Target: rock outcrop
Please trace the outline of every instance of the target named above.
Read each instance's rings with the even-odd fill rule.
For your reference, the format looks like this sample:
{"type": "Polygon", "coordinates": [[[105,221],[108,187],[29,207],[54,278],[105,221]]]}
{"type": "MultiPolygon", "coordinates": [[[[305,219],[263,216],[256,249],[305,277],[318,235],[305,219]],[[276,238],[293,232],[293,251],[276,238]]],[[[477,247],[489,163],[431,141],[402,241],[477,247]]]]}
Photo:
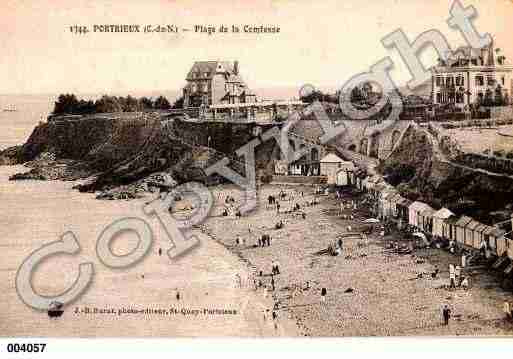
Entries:
{"type": "MultiPolygon", "coordinates": [[[[60,119],[55,118],[36,127],[25,144],[0,152],[0,165],[24,164],[32,169],[28,173],[14,176],[13,179],[27,178],[71,180],[89,178],[86,182],[76,187],[82,191],[109,190],[113,188],[132,184],[157,172],[167,173],[180,183],[191,180],[208,182],[203,169],[226,156],[234,161],[230,166],[244,176],[244,167],[234,152],[266,128],[255,129],[258,125],[248,123],[190,122],[163,118],[160,113],[129,113],[125,114],[96,115],[60,119]]],[[[272,141],[260,145],[256,151],[257,168],[270,168],[271,159],[278,153],[276,144],[272,141]]]]}

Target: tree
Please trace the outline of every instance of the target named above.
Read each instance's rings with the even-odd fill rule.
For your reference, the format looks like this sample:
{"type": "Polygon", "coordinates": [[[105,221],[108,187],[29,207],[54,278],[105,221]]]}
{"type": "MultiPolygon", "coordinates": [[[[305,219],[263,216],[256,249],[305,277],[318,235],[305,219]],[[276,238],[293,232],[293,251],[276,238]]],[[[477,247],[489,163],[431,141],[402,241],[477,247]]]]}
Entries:
{"type": "Polygon", "coordinates": [[[177,99],[176,99],[171,108],[174,109],[182,109],[184,104],[184,97],[182,96],[177,99]]]}
{"type": "Polygon", "coordinates": [[[495,106],[503,106],[504,104],[504,98],[501,85],[498,85],[495,90],[495,94],[494,103],[495,106]]]}
{"type": "Polygon", "coordinates": [[[72,114],[76,113],[79,103],[75,95],[73,94],[63,94],[59,95],[58,100],[55,102],[54,107],[53,113],[56,114],[72,114]]]}
{"type": "Polygon", "coordinates": [[[140,103],[137,99],[129,95],[124,99],[123,107],[123,111],[126,112],[136,112],[141,110],[140,103]]]}
{"type": "Polygon", "coordinates": [[[119,100],[119,99],[114,96],[111,96],[103,95],[100,99],[95,102],[96,112],[99,113],[106,113],[121,112],[123,111],[123,107],[119,100]]]}
{"type": "Polygon", "coordinates": [[[155,100],[154,107],[156,109],[161,109],[166,110],[171,108],[171,106],[169,102],[165,97],[161,96],[160,96],[155,100]]]}
{"type": "Polygon", "coordinates": [[[143,110],[152,109],[154,105],[153,102],[153,100],[151,98],[143,97],[140,100],[140,104],[143,110]]]}
{"type": "Polygon", "coordinates": [[[489,88],[488,88],[485,93],[483,103],[484,106],[492,106],[493,104],[493,93],[491,89],[489,88]]]}

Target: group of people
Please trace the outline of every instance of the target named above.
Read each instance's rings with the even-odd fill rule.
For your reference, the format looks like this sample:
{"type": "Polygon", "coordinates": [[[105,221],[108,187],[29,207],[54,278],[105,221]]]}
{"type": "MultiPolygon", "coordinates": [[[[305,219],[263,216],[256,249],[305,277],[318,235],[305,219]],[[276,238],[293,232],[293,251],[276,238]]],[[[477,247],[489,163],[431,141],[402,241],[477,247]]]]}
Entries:
{"type": "Polygon", "coordinates": [[[259,238],[258,239],[257,246],[259,247],[263,247],[270,246],[271,244],[271,239],[270,235],[266,234],[264,234],[259,238]]]}
{"type": "Polygon", "coordinates": [[[465,289],[469,289],[469,279],[466,277],[462,276],[462,268],[458,265],[454,266],[453,264],[449,264],[449,280],[450,278],[449,288],[454,289],[457,287],[461,287],[465,289]]]}

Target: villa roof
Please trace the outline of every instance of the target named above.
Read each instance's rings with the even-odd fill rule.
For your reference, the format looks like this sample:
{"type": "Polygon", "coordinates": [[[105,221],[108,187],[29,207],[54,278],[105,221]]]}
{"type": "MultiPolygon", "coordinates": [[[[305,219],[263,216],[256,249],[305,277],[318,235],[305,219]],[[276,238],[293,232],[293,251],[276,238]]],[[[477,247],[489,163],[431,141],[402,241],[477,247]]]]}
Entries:
{"type": "Polygon", "coordinates": [[[227,72],[231,74],[233,71],[233,63],[226,61],[196,61],[191,68],[186,78],[188,80],[192,80],[196,78],[193,77],[193,73],[200,73],[200,78],[211,78],[218,72],[227,72]],[[206,77],[204,75],[205,73],[210,74],[206,77]]]}

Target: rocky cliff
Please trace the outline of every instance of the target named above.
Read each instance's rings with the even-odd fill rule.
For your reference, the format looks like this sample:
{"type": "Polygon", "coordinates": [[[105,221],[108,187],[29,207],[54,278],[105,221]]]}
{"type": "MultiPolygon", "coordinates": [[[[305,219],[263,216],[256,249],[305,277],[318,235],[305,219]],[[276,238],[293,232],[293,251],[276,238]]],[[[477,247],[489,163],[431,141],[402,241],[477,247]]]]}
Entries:
{"type": "Polygon", "coordinates": [[[401,143],[391,155],[378,168],[386,177],[389,182],[397,187],[403,195],[413,200],[420,200],[431,204],[434,208],[447,207],[457,214],[464,213],[486,222],[490,222],[503,218],[493,218],[493,212],[499,212],[506,213],[510,212],[513,201],[513,177],[502,174],[496,174],[465,166],[447,159],[442,154],[438,153],[439,149],[430,138],[429,133],[419,128],[411,127],[406,132],[401,143]]]}
{"type": "MultiPolygon", "coordinates": [[[[6,165],[24,163],[32,169],[29,173],[18,175],[15,179],[55,179],[68,180],[91,177],[80,189],[84,191],[93,191],[133,183],[146,177],[152,173],[163,171],[168,173],[180,182],[191,180],[207,181],[202,169],[227,155],[230,159],[235,159],[234,151],[252,139],[257,132],[255,124],[245,124],[190,122],[163,118],[156,113],[105,115],[56,119],[38,125],[25,144],[8,149],[0,153],[0,164],[6,165]]],[[[272,142],[259,145],[257,149],[257,167],[262,169],[268,168],[273,156],[277,156],[277,146],[272,142]]],[[[243,174],[243,164],[234,162],[232,167],[243,174]]]]}

